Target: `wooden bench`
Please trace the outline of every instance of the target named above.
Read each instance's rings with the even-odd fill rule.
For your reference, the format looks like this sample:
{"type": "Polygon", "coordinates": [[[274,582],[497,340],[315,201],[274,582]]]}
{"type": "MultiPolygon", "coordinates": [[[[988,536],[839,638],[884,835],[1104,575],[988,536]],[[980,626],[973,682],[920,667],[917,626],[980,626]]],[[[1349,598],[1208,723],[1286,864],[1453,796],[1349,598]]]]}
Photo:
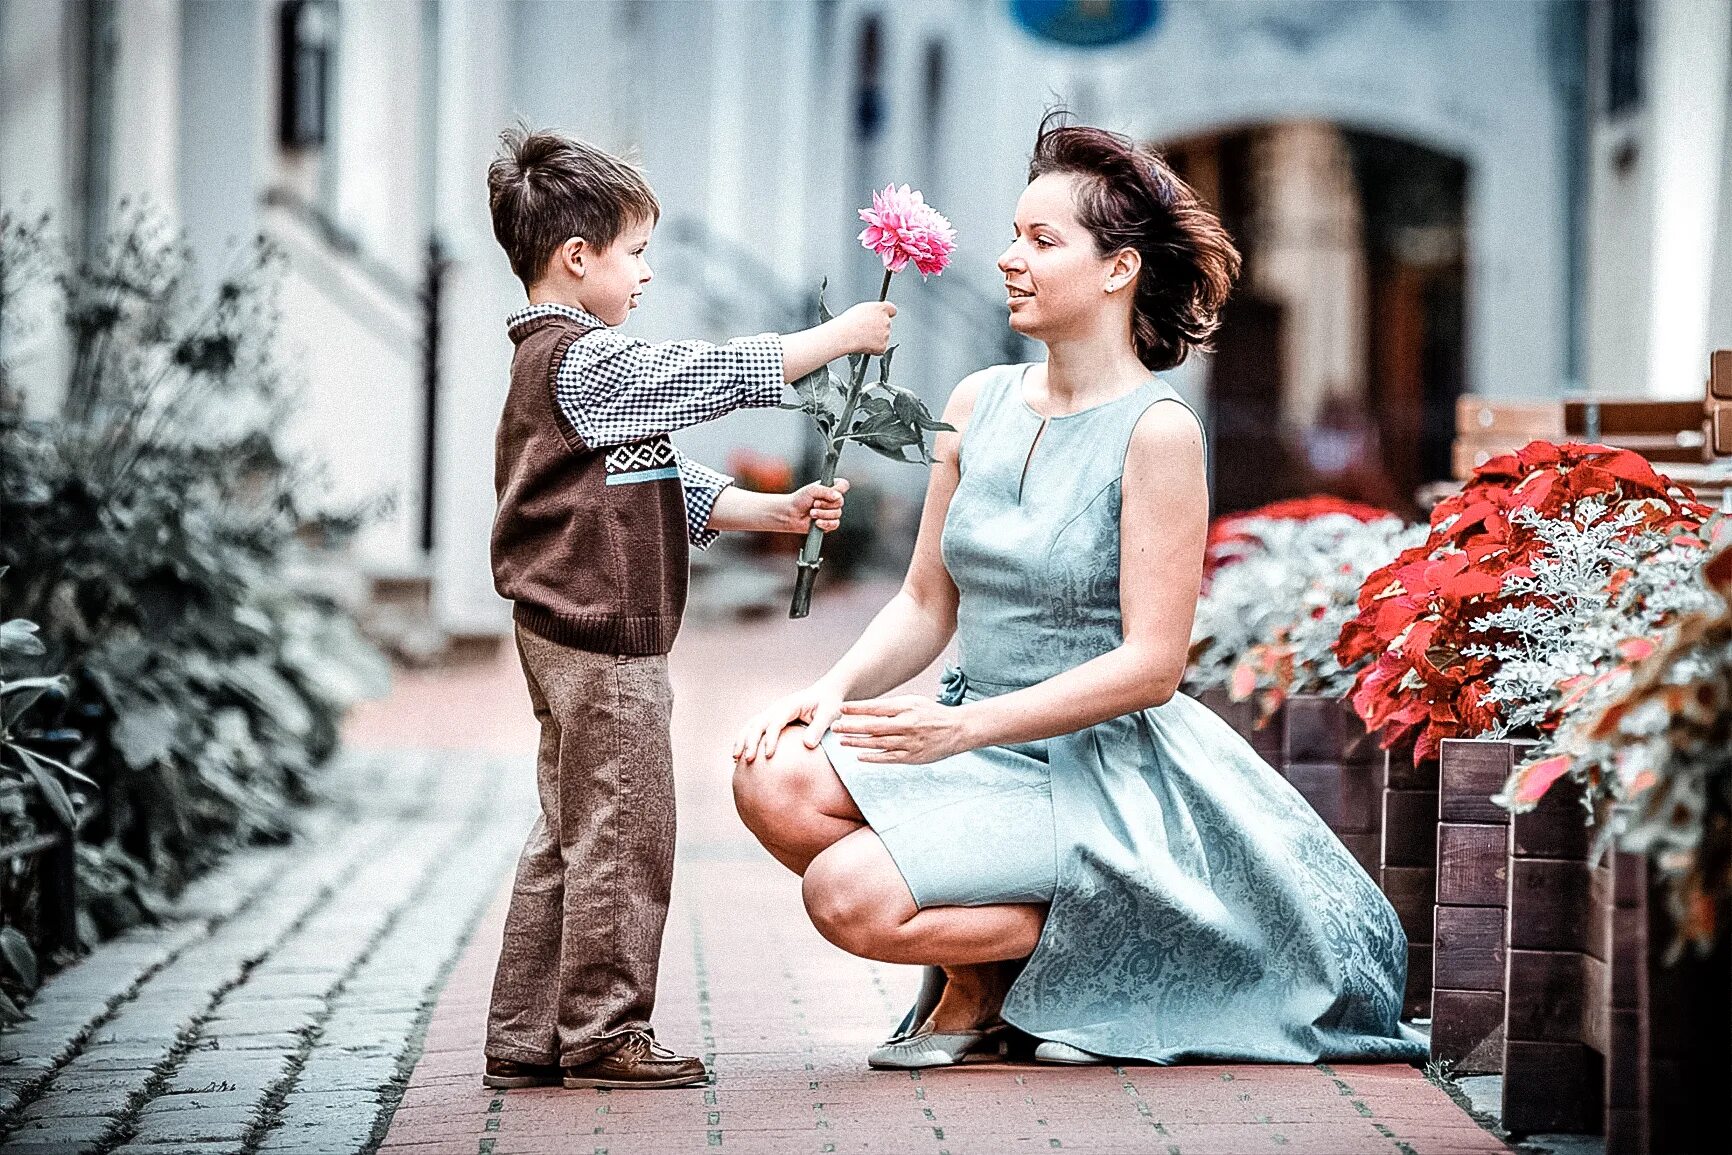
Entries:
{"type": "Polygon", "coordinates": [[[1719,457],[1732,456],[1732,350],[1717,350],[1711,356],[1708,395],[1708,447],[1713,455],[1719,457]]]}
{"type": "Polygon", "coordinates": [[[1457,435],[1451,462],[1456,480],[1465,480],[1477,467],[1498,454],[1513,452],[1533,440],[1588,440],[1634,450],[1678,479],[1704,492],[1704,500],[1719,501],[1726,486],[1721,472],[1692,469],[1732,455],[1732,349],[1712,352],[1703,400],[1660,400],[1632,397],[1616,397],[1537,401],[1501,401],[1463,394],[1457,402],[1457,435]]]}

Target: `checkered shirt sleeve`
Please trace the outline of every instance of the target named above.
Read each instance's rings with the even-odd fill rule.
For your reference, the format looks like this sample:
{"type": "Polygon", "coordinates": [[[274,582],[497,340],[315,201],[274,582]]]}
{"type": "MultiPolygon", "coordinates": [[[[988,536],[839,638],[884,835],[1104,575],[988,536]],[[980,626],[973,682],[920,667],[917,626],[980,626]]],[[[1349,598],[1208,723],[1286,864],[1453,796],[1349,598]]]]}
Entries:
{"type": "Polygon", "coordinates": [[[723,490],[734,482],[732,478],[689,459],[676,448],[675,452],[685,499],[689,543],[699,549],[707,549],[719,536],[719,532],[706,528],[713,509],[723,490]]]}
{"type": "Polygon", "coordinates": [[[565,415],[590,449],[631,443],[718,418],[736,409],[774,407],[783,397],[783,360],[780,336],[767,334],[716,344],[692,339],[652,344],[619,333],[585,311],[546,303],[520,311],[507,323],[513,325],[547,312],[558,312],[595,328],[581,340],[571,343],[556,373],[556,397],[565,415]]]}

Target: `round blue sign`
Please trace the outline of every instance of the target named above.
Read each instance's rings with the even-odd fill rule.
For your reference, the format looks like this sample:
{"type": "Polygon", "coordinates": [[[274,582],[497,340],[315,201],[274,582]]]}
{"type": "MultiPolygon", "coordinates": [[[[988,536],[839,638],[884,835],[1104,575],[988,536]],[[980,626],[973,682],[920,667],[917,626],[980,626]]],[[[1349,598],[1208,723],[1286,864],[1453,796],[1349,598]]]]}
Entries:
{"type": "Polygon", "coordinates": [[[1011,0],[1012,13],[1017,22],[1037,37],[1076,47],[1106,47],[1121,44],[1149,32],[1158,23],[1162,7],[1161,0],[1011,0]]]}

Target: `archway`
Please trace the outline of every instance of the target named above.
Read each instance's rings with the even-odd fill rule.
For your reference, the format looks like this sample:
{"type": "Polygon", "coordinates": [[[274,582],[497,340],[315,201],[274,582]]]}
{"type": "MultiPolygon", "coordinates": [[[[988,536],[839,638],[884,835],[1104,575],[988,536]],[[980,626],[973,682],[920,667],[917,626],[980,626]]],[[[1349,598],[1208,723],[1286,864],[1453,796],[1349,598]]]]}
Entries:
{"type": "Polygon", "coordinates": [[[1195,134],[1162,146],[1172,165],[1220,215],[1245,255],[1245,271],[1223,323],[1206,376],[1215,510],[1227,513],[1286,497],[1321,491],[1411,512],[1419,486],[1449,476],[1456,399],[1464,388],[1466,357],[1466,161],[1413,141],[1321,120],[1288,120],[1195,134]]]}

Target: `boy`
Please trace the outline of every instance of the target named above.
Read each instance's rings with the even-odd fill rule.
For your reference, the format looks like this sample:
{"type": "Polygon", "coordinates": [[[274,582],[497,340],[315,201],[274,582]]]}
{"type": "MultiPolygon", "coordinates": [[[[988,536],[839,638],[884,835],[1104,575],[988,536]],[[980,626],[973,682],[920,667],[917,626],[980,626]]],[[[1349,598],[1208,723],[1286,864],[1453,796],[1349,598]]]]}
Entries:
{"type": "Polygon", "coordinates": [[[775,406],[785,384],[849,352],[883,353],[895,306],[864,302],[824,325],[782,337],[772,334],[716,345],[689,340],[651,346],[616,333],[652,277],[643,255],[660,210],[653,192],[637,169],[586,144],[546,132],[509,131],[487,177],[494,232],[531,302],[507,321],[516,349],[496,447],[497,515],[490,542],[496,589],[513,602],[517,645],[541,732],[537,774],[541,809],[518,865],[492,997],[485,1050],[487,1087],[672,1087],[705,1081],[702,1060],[673,1054],[655,1043],[649,1022],[672,872],[674,827],[667,660],[684,609],[689,543],[705,548],[724,528],[804,533],[814,521],[827,532],[839,525],[846,483],[811,485],[791,495],[750,494],[730,487],[730,479],[684,459],[666,434],[744,407],[775,406]]]}

